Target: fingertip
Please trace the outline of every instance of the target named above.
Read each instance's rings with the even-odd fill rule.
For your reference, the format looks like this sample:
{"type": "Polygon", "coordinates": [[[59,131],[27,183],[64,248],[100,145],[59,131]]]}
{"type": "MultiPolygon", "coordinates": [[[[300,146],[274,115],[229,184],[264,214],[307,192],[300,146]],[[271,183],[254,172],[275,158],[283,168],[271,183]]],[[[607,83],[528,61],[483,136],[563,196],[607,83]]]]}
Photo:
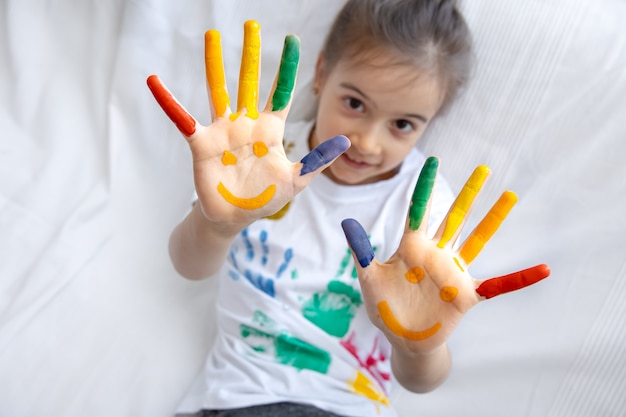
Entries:
{"type": "Polygon", "coordinates": [[[370,242],[366,232],[358,221],[354,219],[349,218],[343,220],[341,224],[343,230],[349,245],[353,252],[360,266],[364,268],[370,265],[374,258],[374,253],[370,242]]]}
{"type": "Polygon", "coordinates": [[[147,77],[146,82],[150,90],[154,93],[156,89],[162,88],[163,86],[159,78],[156,74],[152,74],[147,77]]]}
{"type": "Polygon", "coordinates": [[[429,169],[434,169],[438,168],[439,164],[439,158],[435,156],[431,156],[429,157],[428,157],[424,165],[429,169]]]}
{"type": "Polygon", "coordinates": [[[542,278],[546,278],[551,275],[551,270],[549,266],[546,264],[541,264],[536,267],[538,275],[542,277],[542,278]]]}
{"type": "Polygon", "coordinates": [[[350,148],[351,144],[350,140],[345,136],[343,135],[338,135],[328,140],[327,142],[332,141],[335,145],[337,151],[340,151],[337,156],[344,152],[348,149],[350,148]]]}
{"type": "Polygon", "coordinates": [[[244,29],[257,31],[260,30],[260,24],[255,20],[249,20],[244,23],[244,29]]]}
{"type": "Polygon", "coordinates": [[[346,236],[353,233],[356,229],[361,228],[360,223],[356,220],[352,218],[345,218],[341,223],[342,228],[346,236]]]}
{"type": "Polygon", "coordinates": [[[211,29],[206,31],[204,35],[206,43],[210,43],[220,41],[221,36],[219,31],[215,29],[211,29]]]}
{"type": "Polygon", "coordinates": [[[314,172],[333,161],[350,147],[350,141],[344,136],[340,135],[327,140],[316,147],[301,159],[302,166],[300,174],[302,176],[314,172]]]}
{"type": "Polygon", "coordinates": [[[285,46],[287,46],[290,48],[296,48],[296,46],[299,50],[301,43],[300,37],[294,34],[287,34],[285,38],[285,46]]]}

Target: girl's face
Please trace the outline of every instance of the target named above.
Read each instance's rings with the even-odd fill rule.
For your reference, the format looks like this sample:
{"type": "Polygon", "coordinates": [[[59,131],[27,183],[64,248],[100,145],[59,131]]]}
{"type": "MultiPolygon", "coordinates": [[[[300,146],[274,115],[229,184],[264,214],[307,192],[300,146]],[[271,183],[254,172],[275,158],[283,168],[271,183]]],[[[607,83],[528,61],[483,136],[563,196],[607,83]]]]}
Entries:
{"type": "Polygon", "coordinates": [[[414,66],[408,65],[388,65],[390,56],[378,55],[358,66],[350,59],[341,59],[328,73],[324,71],[323,56],[319,60],[316,70],[315,85],[319,98],[319,104],[315,127],[310,138],[311,148],[336,135],[346,135],[353,145],[329,167],[323,172],[337,184],[352,185],[372,183],[394,176],[402,163],[440,107],[442,94],[433,77],[419,74],[414,66]]]}

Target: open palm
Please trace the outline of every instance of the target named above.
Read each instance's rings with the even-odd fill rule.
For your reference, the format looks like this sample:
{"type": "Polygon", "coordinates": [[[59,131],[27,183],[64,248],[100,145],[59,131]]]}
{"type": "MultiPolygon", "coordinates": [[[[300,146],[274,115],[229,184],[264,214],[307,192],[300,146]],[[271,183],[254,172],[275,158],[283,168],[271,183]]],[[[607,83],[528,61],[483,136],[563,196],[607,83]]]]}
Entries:
{"type": "Polygon", "coordinates": [[[518,198],[510,190],[504,193],[466,240],[455,250],[455,244],[475,198],[489,173],[488,167],[481,166],[476,169],[459,194],[439,229],[432,239],[427,236],[428,213],[432,191],[438,168],[438,160],[432,156],[425,163],[415,188],[406,222],[404,235],[396,252],[387,262],[381,263],[374,259],[374,254],[366,233],[356,220],[346,219],[342,224],[348,241],[357,262],[358,274],[368,314],[373,323],[383,331],[394,346],[410,352],[430,352],[445,342],[463,317],[474,305],[485,299],[530,285],[548,276],[550,271],[546,265],[540,265],[500,277],[483,280],[474,279],[468,272],[468,267],[500,225],[518,198]]]}
{"type": "Polygon", "coordinates": [[[205,58],[208,94],[210,98],[212,122],[209,126],[202,126],[184,109],[155,75],[149,76],[147,83],[158,103],[186,138],[192,153],[195,185],[202,211],[209,221],[222,224],[244,226],[259,218],[273,214],[279,210],[309,183],[312,178],[349,147],[349,141],[344,137],[335,137],[320,145],[298,163],[292,163],[286,156],[283,146],[284,125],[292,98],[299,58],[299,39],[292,35],[286,37],[280,66],[272,92],[265,108],[261,113],[257,110],[259,86],[260,42],[260,28],[256,21],[247,21],[244,26],[244,40],[239,82],[237,112],[232,112],[226,86],[219,31],[211,30],[205,33],[205,58]]]}

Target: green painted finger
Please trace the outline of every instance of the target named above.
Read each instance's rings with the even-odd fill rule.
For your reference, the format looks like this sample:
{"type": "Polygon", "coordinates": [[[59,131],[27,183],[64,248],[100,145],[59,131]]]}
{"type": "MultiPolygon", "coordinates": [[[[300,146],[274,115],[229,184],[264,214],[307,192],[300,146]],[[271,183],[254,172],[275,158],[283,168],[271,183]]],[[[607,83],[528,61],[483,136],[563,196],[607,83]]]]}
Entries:
{"type": "Polygon", "coordinates": [[[279,111],[285,109],[290,102],[294,88],[300,55],[300,42],[297,36],[292,35],[288,35],[285,39],[283,51],[279,68],[276,87],[272,97],[272,111],[279,111]]]}
{"type": "Polygon", "coordinates": [[[423,220],[434,185],[438,167],[438,159],[435,157],[429,157],[425,162],[421,171],[413,193],[409,210],[409,226],[411,230],[417,230],[420,226],[423,220]]]}

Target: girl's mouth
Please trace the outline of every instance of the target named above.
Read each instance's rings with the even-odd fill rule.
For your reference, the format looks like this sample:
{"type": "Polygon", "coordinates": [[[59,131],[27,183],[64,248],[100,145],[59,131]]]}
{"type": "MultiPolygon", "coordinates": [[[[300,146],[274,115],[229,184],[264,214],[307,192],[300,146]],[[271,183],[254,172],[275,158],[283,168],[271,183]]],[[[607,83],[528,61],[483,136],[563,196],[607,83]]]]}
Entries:
{"type": "Polygon", "coordinates": [[[354,168],[355,169],[363,169],[367,168],[371,166],[372,165],[368,163],[355,160],[345,153],[341,156],[341,157],[344,163],[350,167],[354,168]]]}

